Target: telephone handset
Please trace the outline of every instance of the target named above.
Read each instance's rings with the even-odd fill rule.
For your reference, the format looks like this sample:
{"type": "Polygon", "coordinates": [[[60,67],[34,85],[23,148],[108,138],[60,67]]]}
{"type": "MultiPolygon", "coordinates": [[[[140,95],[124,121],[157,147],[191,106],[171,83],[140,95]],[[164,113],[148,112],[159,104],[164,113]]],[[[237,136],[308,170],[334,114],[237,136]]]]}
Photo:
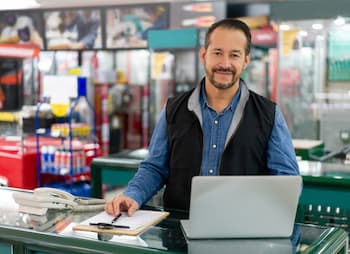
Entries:
{"type": "Polygon", "coordinates": [[[71,194],[67,192],[56,188],[44,187],[41,187],[34,189],[34,196],[42,197],[42,198],[47,200],[49,201],[53,201],[58,203],[62,203],[73,206],[77,205],[74,202],[75,198],[76,197],[71,194]]]}
{"type": "Polygon", "coordinates": [[[94,198],[90,198],[75,196],[68,192],[59,189],[47,187],[39,187],[34,190],[34,194],[37,193],[41,196],[44,196],[55,197],[70,200],[75,202],[79,205],[90,205],[105,204],[105,200],[103,199],[94,198]]]}
{"type": "Polygon", "coordinates": [[[15,202],[19,204],[19,211],[33,214],[42,215],[46,213],[49,208],[54,209],[70,209],[74,211],[84,211],[99,210],[103,210],[105,202],[105,200],[101,199],[87,198],[77,197],[65,191],[59,189],[47,187],[40,187],[31,192],[14,192],[13,195],[15,202]]]}

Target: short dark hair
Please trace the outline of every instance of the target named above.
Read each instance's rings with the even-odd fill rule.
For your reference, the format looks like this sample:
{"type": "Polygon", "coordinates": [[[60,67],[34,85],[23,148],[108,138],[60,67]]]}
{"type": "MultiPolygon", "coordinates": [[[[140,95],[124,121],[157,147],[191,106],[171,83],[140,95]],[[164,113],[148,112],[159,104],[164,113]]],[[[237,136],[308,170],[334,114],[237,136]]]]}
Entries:
{"type": "Polygon", "coordinates": [[[210,43],[210,38],[215,29],[220,27],[223,28],[229,29],[238,30],[242,31],[245,35],[247,41],[245,51],[246,55],[249,55],[250,51],[251,43],[251,36],[250,29],[247,25],[247,24],[237,19],[227,18],[218,21],[212,24],[207,31],[205,37],[205,41],[204,45],[205,49],[207,49],[210,43]]]}

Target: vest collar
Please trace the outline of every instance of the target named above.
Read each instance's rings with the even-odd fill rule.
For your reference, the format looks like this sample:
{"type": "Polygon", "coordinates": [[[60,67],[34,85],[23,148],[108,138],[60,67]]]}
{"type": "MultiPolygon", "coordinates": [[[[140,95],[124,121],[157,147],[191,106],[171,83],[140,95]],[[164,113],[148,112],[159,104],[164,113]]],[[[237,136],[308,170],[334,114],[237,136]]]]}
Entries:
{"type": "MultiPolygon", "coordinates": [[[[230,126],[228,132],[227,137],[225,143],[225,148],[230,138],[234,133],[238,126],[238,124],[243,115],[244,108],[248,100],[249,96],[249,90],[247,86],[244,81],[240,78],[240,83],[241,95],[230,126]]],[[[205,78],[203,78],[200,83],[201,84],[196,86],[196,87],[189,98],[187,106],[189,111],[193,111],[197,117],[202,127],[203,118],[202,120],[202,114],[199,96],[200,96],[200,93],[201,87],[204,83],[205,82],[205,78]]]]}
{"type": "Polygon", "coordinates": [[[189,111],[193,111],[197,117],[199,121],[201,126],[203,126],[202,123],[203,123],[201,107],[200,102],[200,91],[203,84],[204,86],[205,78],[203,78],[200,83],[200,85],[197,85],[189,98],[187,106],[189,111]]]}
{"type": "Polygon", "coordinates": [[[231,122],[231,124],[228,131],[225,142],[225,147],[226,147],[231,137],[235,132],[238,127],[239,123],[241,120],[243,116],[245,106],[249,98],[249,90],[247,86],[243,80],[241,79],[240,78],[241,95],[231,122]]]}

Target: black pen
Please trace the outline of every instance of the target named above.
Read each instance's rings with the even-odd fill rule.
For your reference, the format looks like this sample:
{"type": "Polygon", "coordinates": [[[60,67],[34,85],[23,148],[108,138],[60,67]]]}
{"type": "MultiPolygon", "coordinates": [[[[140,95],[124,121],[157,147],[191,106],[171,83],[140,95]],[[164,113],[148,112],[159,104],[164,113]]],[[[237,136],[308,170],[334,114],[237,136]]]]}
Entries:
{"type": "Polygon", "coordinates": [[[92,226],[96,226],[100,229],[106,229],[121,228],[128,229],[131,227],[124,225],[115,225],[107,223],[91,223],[88,225],[92,226]]]}
{"type": "Polygon", "coordinates": [[[124,225],[113,225],[113,227],[117,228],[121,228],[128,229],[131,227],[124,225]]]}
{"type": "Polygon", "coordinates": [[[117,222],[117,219],[123,214],[119,213],[118,215],[113,218],[111,222],[113,224],[116,220],[117,222]]]}

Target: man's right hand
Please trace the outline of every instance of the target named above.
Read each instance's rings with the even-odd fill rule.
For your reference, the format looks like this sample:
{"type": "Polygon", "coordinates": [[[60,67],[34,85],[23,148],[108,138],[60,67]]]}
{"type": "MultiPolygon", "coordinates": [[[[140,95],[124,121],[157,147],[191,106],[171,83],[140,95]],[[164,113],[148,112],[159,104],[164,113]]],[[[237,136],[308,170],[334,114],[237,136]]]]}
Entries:
{"type": "Polygon", "coordinates": [[[106,202],[105,211],[109,214],[115,216],[121,213],[122,212],[127,212],[128,216],[132,216],[133,214],[139,207],[138,203],[133,199],[125,195],[121,194],[116,196],[110,200],[106,202]]]}

